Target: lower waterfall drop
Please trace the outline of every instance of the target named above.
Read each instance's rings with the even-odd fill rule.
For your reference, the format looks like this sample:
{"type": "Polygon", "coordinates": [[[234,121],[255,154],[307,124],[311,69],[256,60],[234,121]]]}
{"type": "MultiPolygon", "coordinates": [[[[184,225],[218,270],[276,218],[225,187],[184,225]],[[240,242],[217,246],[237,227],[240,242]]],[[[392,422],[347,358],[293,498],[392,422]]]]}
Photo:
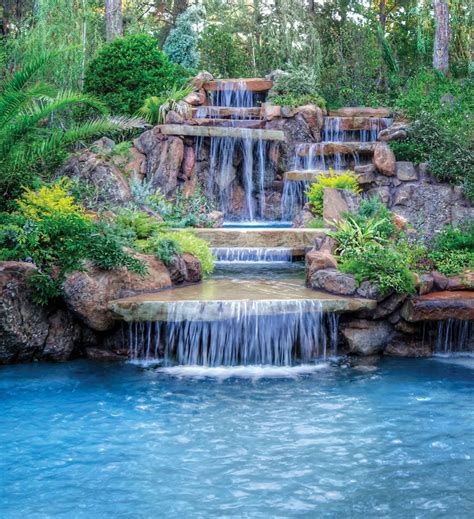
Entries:
{"type": "Polygon", "coordinates": [[[167,321],[129,323],[129,340],[130,358],[134,360],[159,362],[166,366],[173,365],[196,365],[212,367],[222,366],[253,365],[291,366],[297,364],[310,362],[318,358],[326,358],[337,354],[337,336],[338,314],[322,313],[319,301],[295,301],[295,312],[283,314],[278,312],[278,301],[226,301],[221,305],[229,305],[232,318],[218,319],[211,321],[187,321],[179,303],[172,308],[167,321]]]}
{"type": "Polygon", "coordinates": [[[464,353],[474,353],[474,321],[453,319],[449,319],[444,321],[438,321],[434,327],[435,336],[434,351],[439,354],[464,353]]]}

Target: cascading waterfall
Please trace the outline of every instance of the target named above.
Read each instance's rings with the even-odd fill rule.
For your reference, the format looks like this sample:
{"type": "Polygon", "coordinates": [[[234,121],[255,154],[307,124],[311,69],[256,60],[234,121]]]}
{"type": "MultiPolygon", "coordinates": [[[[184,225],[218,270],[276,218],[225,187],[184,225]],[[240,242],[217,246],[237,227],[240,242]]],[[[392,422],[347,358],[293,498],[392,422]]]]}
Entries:
{"type": "Polygon", "coordinates": [[[166,365],[196,365],[213,367],[220,366],[251,365],[289,366],[300,363],[306,363],[318,358],[324,358],[337,355],[337,334],[338,318],[337,314],[326,314],[321,311],[321,304],[316,300],[295,301],[295,312],[283,314],[273,312],[278,305],[276,301],[229,301],[221,303],[230,306],[226,309],[233,318],[210,321],[186,321],[185,309],[177,302],[170,310],[167,321],[145,322],[133,322],[129,324],[129,346],[131,359],[143,361],[156,361],[166,365]]]}
{"type": "Polygon", "coordinates": [[[218,263],[245,262],[288,262],[292,261],[293,255],[291,248],[213,248],[212,252],[218,263]]]}
{"type": "Polygon", "coordinates": [[[435,340],[434,349],[437,354],[445,354],[465,352],[469,352],[474,353],[474,321],[464,320],[450,319],[443,321],[438,321],[435,325],[435,340]]]}
{"type": "MultiPolygon", "coordinates": [[[[245,196],[245,208],[239,216],[242,220],[254,221],[257,216],[261,219],[265,219],[265,177],[269,162],[268,157],[267,143],[261,139],[254,139],[246,136],[243,128],[244,137],[240,139],[224,137],[211,137],[210,142],[210,159],[207,191],[209,195],[216,199],[220,210],[227,216],[231,215],[236,216],[232,204],[233,196],[238,169],[240,169],[245,196]],[[255,200],[255,193],[258,193],[258,206],[255,200]]],[[[245,110],[256,106],[255,94],[245,89],[245,82],[223,82],[223,90],[214,91],[211,95],[211,106],[204,107],[197,111],[196,118],[219,118],[219,108],[225,107],[236,109],[229,122],[231,126],[240,121],[249,117],[245,110]]],[[[196,140],[196,156],[200,156],[202,140],[196,140]]]]}

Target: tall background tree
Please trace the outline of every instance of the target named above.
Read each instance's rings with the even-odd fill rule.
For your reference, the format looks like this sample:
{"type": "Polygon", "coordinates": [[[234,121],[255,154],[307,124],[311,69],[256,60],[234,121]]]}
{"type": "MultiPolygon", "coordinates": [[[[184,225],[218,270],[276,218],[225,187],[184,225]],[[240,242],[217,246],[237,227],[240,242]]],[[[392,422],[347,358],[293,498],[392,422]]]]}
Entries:
{"type": "Polygon", "coordinates": [[[122,4],[122,0],[105,0],[106,41],[113,41],[116,37],[123,36],[123,27],[122,4]]]}
{"type": "Polygon", "coordinates": [[[441,72],[446,73],[449,71],[449,41],[450,37],[449,14],[448,4],[446,0],[433,0],[433,6],[435,22],[435,31],[433,51],[433,67],[441,72]]]}

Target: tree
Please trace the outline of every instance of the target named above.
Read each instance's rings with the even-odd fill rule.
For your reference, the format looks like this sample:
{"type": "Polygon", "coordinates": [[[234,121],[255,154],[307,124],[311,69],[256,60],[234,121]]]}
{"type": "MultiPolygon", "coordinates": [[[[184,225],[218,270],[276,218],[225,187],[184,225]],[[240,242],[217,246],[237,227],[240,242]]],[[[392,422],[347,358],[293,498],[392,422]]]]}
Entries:
{"type": "Polygon", "coordinates": [[[122,0],[105,0],[106,33],[106,40],[110,42],[117,37],[123,36],[123,28],[122,5],[122,0]]]}
{"type": "Polygon", "coordinates": [[[449,70],[449,41],[450,37],[449,18],[449,10],[447,0],[433,0],[433,4],[435,23],[435,35],[433,49],[433,67],[438,70],[446,74],[449,70]]]}

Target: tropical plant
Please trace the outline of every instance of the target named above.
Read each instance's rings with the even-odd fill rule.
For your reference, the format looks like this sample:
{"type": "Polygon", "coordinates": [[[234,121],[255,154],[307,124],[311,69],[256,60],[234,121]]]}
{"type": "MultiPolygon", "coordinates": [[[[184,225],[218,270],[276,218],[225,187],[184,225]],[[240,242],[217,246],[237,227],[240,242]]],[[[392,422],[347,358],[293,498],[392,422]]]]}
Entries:
{"type": "Polygon", "coordinates": [[[162,96],[153,96],[146,99],[142,107],[138,110],[137,114],[142,117],[151,124],[162,124],[165,122],[167,114],[171,111],[173,111],[185,118],[189,118],[191,112],[191,108],[189,104],[181,102],[186,96],[190,94],[193,90],[193,86],[186,86],[184,87],[174,87],[170,90],[166,91],[162,96]]]}
{"type": "Polygon", "coordinates": [[[323,208],[324,188],[346,189],[355,193],[360,193],[361,190],[357,181],[357,176],[350,171],[339,173],[334,172],[331,168],[328,173],[319,175],[316,181],[310,185],[306,192],[308,197],[308,201],[312,211],[315,216],[322,216],[323,212],[323,208]]]}
{"type": "Polygon", "coordinates": [[[121,38],[117,38],[112,42],[104,45],[89,65],[85,78],[85,90],[101,98],[114,113],[133,114],[144,104],[146,98],[152,96],[160,96],[166,91],[176,86],[180,86],[188,79],[189,75],[182,67],[171,63],[167,56],[159,49],[158,40],[146,34],[136,34],[121,38]]]}
{"type": "Polygon", "coordinates": [[[58,91],[51,86],[42,82],[34,81],[36,74],[48,64],[49,56],[40,56],[13,74],[6,77],[0,84],[0,188],[2,196],[0,207],[5,207],[10,199],[19,195],[21,187],[31,185],[35,176],[40,175],[44,176],[64,159],[66,150],[73,144],[97,135],[135,126],[136,120],[112,119],[107,117],[107,109],[103,103],[91,95],[66,91],[58,91]],[[101,114],[99,118],[78,124],[71,120],[70,109],[77,105],[84,105],[101,114]],[[65,114],[65,118],[60,117],[65,114]]]}
{"type": "Polygon", "coordinates": [[[468,269],[474,269],[474,223],[470,222],[466,222],[462,226],[456,227],[449,225],[439,233],[435,239],[433,249],[428,256],[433,262],[436,269],[446,275],[456,275],[468,269]]]}

